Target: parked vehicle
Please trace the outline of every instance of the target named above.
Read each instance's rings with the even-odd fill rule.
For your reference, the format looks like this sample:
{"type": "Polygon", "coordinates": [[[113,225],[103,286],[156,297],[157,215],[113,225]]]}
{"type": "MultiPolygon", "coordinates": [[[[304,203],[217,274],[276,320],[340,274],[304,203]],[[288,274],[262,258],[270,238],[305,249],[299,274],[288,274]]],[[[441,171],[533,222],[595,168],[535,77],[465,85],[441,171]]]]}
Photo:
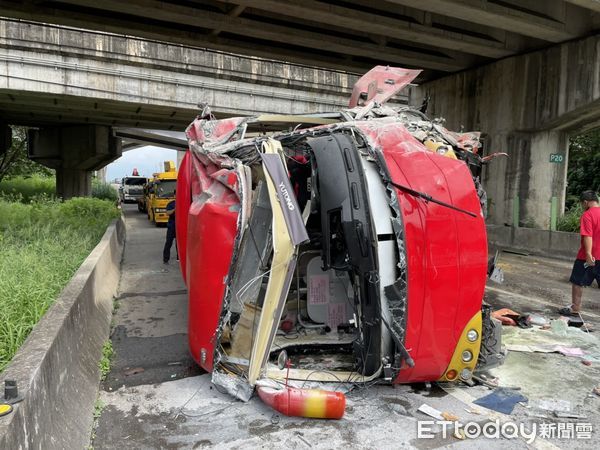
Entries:
{"type": "Polygon", "coordinates": [[[168,221],[168,216],[166,213],[166,208],[169,202],[175,199],[175,192],[177,180],[177,173],[174,161],[164,161],[164,172],[153,173],[153,176],[144,187],[144,195],[137,204],[140,211],[146,211],[148,215],[148,219],[157,226],[168,221]]]}
{"type": "Polygon", "coordinates": [[[382,104],[415,77],[419,71],[378,66],[356,83],[349,108],[338,113],[307,116],[263,116],[214,120],[198,118],[186,129],[190,147],[180,166],[177,193],[177,240],[181,266],[189,293],[189,343],[192,356],[204,370],[212,372],[212,381],[236,397],[247,400],[255,388],[265,401],[287,414],[281,399],[305,395],[292,390],[288,383],[311,381],[338,383],[469,381],[475,369],[501,363],[500,330],[483,301],[487,269],[487,243],[479,181],[468,168],[480,164],[478,133],[453,133],[419,111],[407,107],[393,108],[382,104]]]}
{"type": "Polygon", "coordinates": [[[150,188],[152,185],[154,179],[149,177],[145,185],[144,183],[142,196],[140,199],[139,198],[137,203],[139,212],[143,212],[147,213],[148,209],[147,204],[149,200],[149,196],[150,188]]]}
{"type": "Polygon", "coordinates": [[[121,183],[119,187],[119,197],[121,202],[126,203],[137,203],[143,194],[143,187],[147,181],[147,177],[137,176],[129,176],[122,178],[121,183]]]}

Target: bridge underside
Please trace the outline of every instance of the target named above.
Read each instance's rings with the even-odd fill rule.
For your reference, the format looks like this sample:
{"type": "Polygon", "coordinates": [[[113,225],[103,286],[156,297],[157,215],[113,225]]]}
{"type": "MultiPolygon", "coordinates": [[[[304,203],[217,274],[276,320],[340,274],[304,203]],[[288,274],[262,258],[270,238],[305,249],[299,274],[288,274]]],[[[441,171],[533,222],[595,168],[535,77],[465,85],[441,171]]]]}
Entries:
{"type": "Polygon", "coordinates": [[[123,34],[164,41],[323,67],[360,72],[379,64],[427,69],[419,81],[429,80],[450,73],[479,66],[488,62],[546,47],[587,35],[598,28],[600,4],[597,0],[342,0],[326,2],[311,0],[211,0],[182,2],[173,0],[64,0],[58,1],[28,0],[20,1],[0,0],[0,10],[3,16],[123,34]]]}
{"type": "MultiPolygon", "coordinates": [[[[197,113],[197,109],[171,107],[133,102],[127,102],[97,98],[27,91],[22,91],[0,89],[0,114],[12,124],[16,124],[35,127],[54,126],[61,124],[90,124],[163,129],[170,130],[184,130],[197,113]]],[[[229,115],[219,110],[219,117],[226,117],[229,115]]]]}
{"type": "Polygon", "coordinates": [[[214,115],[220,118],[270,113],[297,114],[335,111],[347,105],[355,75],[349,74],[176,45],[142,40],[138,38],[10,20],[0,20],[0,133],[7,131],[6,124],[40,128],[30,140],[30,156],[45,165],[57,170],[57,191],[64,197],[90,194],[90,172],[102,167],[121,155],[120,138],[115,138],[113,128],[123,127],[177,131],[182,132],[205,105],[210,106],[214,115]]]}
{"type": "Polygon", "coordinates": [[[10,123],[37,126],[47,125],[86,124],[182,130],[192,121],[199,109],[199,104],[207,104],[218,117],[276,113],[309,113],[333,111],[346,106],[356,75],[289,64],[171,44],[145,41],[138,38],[9,20],[0,20],[0,119],[10,123]]]}

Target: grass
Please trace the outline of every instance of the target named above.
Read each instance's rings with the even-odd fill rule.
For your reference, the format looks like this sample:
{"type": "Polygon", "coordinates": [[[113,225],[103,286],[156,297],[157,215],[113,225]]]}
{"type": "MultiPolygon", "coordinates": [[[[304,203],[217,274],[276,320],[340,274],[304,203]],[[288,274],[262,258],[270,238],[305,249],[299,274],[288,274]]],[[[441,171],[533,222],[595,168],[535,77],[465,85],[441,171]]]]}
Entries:
{"type": "Polygon", "coordinates": [[[104,183],[94,179],[92,182],[92,194],[91,192],[92,197],[107,200],[116,201],[118,197],[118,193],[116,189],[108,183],[104,183]]]}
{"type": "Polygon", "coordinates": [[[101,416],[102,412],[105,407],[105,405],[102,400],[98,397],[95,402],[94,406],[93,419],[97,419],[101,416]]]}
{"type": "Polygon", "coordinates": [[[93,444],[96,437],[96,430],[98,426],[98,422],[106,405],[105,405],[98,395],[94,405],[93,419],[92,427],[90,435],[90,444],[86,448],[86,450],[94,450],[93,444]]]}
{"type": "Polygon", "coordinates": [[[52,177],[45,177],[37,175],[27,177],[25,176],[20,176],[4,179],[0,184],[0,194],[3,198],[26,203],[40,199],[51,199],[55,197],[55,179],[52,177]]]}
{"type": "MultiPolygon", "coordinates": [[[[32,201],[48,199],[54,199],[56,196],[55,192],[56,188],[55,178],[36,175],[30,176],[18,176],[5,179],[0,183],[0,196],[6,199],[28,203],[32,201]]],[[[116,201],[118,197],[117,190],[109,184],[93,179],[92,186],[91,197],[106,200],[116,201]]]]}
{"type": "Polygon", "coordinates": [[[109,223],[120,214],[112,201],[89,198],[76,198],[63,202],[40,195],[39,182],[35,179],[20,199],[29,198],[29,204],[13,200],[21,191],[15,191],[6,198],[0,197],[0,291],[0,372],[4,369],[34,327],[100,239],[109,223]]]}
{"type": "Polygon", "coordinates": [[[102,356],[99,362],[99,366],[101,377],[101,381],[105,381],[106,377],[110,371],[112,358],[114,353],[112,342],[109,338],[103,345],[102,356]]]}
{"type": "Polygon", "coordinates": [[[576,232],[580,232],[580,218],[583,212],[583,208],[579,202],[578,202],[561,217],[560,217],[557,223],[557,231],[576,232]]]}

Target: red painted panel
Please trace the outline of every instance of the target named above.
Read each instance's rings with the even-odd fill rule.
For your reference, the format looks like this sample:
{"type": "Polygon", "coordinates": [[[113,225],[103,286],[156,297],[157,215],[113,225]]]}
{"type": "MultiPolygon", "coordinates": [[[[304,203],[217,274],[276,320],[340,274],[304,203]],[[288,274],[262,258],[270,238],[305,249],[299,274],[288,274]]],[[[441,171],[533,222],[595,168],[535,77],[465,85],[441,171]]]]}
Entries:
{"type": "Polygon", "coordinates": [[[431,381],[440,377],[444,372],[454,352],[457,340],[465,325],[481,307],[486,276],[487,248],[485,225],[480,213],[480,205],[469,170],[463,162],[431,153],[403,127],[397,123],[363,122],[358,125],[367,135],[374,146],[382,151],[392,180],[443,201],[478,214],[475,218],[433,203],[427,203],[396,189],[405,230],[405,243],[407,255],[408,311],[405,345],[415,362],[415,367],[403,369],[395,382],[431,381]]]}
{"type": "Polygon", "coordinates": [[[385,103],[388,99],[398,92],[418,76],[421,71],[417,70],[398,68],[386,66],[375,66],[355,83],[349,104],[350,108],[368,104],[374,102],[381,104],[385,103]],[[366,98],[361,98],[362,93],[366,94],[366,98]]]}
{"type": "Polygon", "coordinates": [[[188,337],[191,354],[201,367],[208,371],[212,371],[215,343],[215,335],[219,322],[224,294],[235,242],[240,205],[237,193],[237,176],[231,169],[224,169],[210,161],[205,155],[194,153],[191,164],[192,180],[192,199],[188,220],[187,259],[187,278],[189,300],[188,337]],[[205,355],[204,361],[201,354],[205,355]]]}
{"type": "Polygon", "coordinates": [[[178,249],[180,269],[185,283],[187,274],[186,270],[187,262],[187,242],[188,216],[191,203],[191,152],[188,150],[181,161],[178,173],[176,193],[176,244],[178,249]]]}

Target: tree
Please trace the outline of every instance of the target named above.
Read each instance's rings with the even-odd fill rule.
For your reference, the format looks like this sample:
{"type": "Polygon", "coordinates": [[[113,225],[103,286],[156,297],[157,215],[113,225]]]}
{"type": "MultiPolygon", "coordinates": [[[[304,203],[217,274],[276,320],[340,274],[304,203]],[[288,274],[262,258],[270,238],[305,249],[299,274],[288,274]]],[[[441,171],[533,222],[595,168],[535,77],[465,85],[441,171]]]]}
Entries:
{"type": "Polygon", "coordinates": [[[30,176],[36,174],[46,176],[52,176],[55,172],[29,159],[27,153],[27,131],[26,127],[12,126],[12,144],[6,152],[0,155],[0,182],[4,177],[21,176],[30,176]]]}
{"type": "Polygon", "coordinates": [[[569,149],[569,163],[567,175],[567,210],[578,202],[579,195],[586,190],[600,190],[600,129],[588,133],[571,138],[569,149]]]}

